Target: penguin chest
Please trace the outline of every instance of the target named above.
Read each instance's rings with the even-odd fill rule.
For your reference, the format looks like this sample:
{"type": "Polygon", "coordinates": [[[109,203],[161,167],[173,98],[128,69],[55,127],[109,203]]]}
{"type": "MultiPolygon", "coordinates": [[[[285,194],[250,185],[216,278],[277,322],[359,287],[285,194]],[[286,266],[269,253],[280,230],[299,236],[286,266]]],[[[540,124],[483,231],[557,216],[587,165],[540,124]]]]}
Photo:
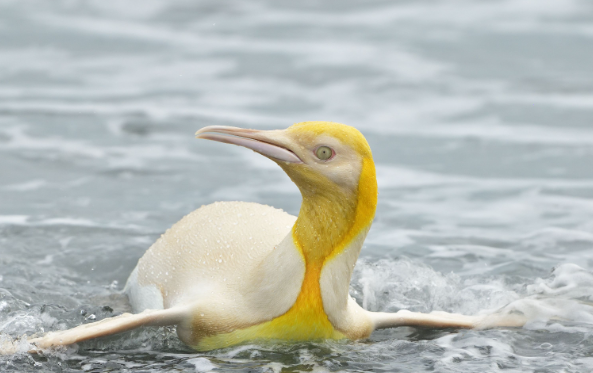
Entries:
{"type": "MultiPolygon", "coordinates": [[[[199,350],[210,350],[229,346],[250,340],[265,339],[272,339],[292,341],[318,340],[325,339],[342,339],[346,337],[334,328],[324,310],[319,281],[320,270],[313,268],[307,268],[301,290],[293,306],[285,313],[271,320],[227,333],[207,336],[202,337],[194,347],[199,350]]],[[[195,324],[198,329],[201,327],[195,324]]]]}

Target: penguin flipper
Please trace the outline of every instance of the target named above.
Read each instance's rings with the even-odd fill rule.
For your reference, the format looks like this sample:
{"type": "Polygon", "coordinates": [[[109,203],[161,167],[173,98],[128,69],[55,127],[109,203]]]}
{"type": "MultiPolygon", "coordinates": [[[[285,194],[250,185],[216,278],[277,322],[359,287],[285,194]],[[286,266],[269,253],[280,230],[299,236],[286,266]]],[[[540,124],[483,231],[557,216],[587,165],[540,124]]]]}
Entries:
{"type": "Polygon", "coordinates": [[[175,325],[181,322],[187,315],[187,308],[169,308],[171,309],[153,310],[146,310],[140,313],[136,314],[125,313],[120,315],[95,322],[78,326],[74,328],[62,331],[50,332],[43,336],[27,340],[28,343],[32,345],[32,349],[28,352],[35,352],[41,349],[45,349],[58,346],[68,345],[99,337],[111,335],[144,326],[156,326],[175,325]]]}
{"type": "Polygon", "coordinates": [[[523,317],[519,315],[490,315],[470,316],[459,314],[436,311],[429,313],[412,312],[405,310],[401,310],[395,313],[369,312],[368,313],[374,325],[374,329],[379,329],[406,326],[432,328],[452,328],[475,329],[481,329],[497,327],[520,327],[524,325],[527,320],[523,317]]]}

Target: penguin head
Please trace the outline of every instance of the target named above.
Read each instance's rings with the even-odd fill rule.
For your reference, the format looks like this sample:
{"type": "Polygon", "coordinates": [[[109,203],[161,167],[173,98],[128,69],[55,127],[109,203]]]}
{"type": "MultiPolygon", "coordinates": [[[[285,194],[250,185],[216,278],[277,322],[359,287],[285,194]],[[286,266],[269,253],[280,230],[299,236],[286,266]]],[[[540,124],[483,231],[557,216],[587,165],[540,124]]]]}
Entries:
{"type": "Polygon", "coordinates": [[[315,121],[298,123],[284,130],[255,130],[221,126],[210,126],[203,128],[196,133],[195,137],[243,146],[267,157],[277,163],[288,175],[299,188],[304,197],[316,195],[338,194],[356,195],[360,187],[376,187],[375,171],[370,148],[364,136],[354,127],[332,122],[315,121]]]}

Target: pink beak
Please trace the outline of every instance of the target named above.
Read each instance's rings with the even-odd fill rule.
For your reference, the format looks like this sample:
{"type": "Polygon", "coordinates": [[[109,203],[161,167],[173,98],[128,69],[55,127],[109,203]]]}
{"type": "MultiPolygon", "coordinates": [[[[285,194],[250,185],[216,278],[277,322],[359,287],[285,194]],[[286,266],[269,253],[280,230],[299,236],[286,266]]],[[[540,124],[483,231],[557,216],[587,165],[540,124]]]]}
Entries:
{"type": "Polygon", "coordinates": [[[285,144],[286,140],[282,141],[281,131],[274,130],[270,131],[247,129],[225,126],[207,126],[196,132],[196,138],[211,140],[245,147],[265,156],[277,160],[292,163],[304,163],[294,152],[287,148],[285,144]]]}

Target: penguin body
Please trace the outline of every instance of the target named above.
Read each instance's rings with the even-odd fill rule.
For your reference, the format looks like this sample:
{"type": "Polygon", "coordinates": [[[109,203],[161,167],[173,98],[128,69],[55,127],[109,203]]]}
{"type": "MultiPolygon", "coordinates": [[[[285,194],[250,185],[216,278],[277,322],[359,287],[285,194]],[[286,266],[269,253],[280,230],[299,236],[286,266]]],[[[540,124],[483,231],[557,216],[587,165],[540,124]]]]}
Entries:
{"type": "MultiPolygon", "coordinates": [[[[128,296],[134,312],[188,306],[192,309],[193,318],[178,326],[178,335],[184,342],[198,350],[207,350],[228,346],[248,340],[259,339],[306,340],[346,338],[346,334],[336,330],[324,309],[322,292],[326,294],[328,308],[334,311],[334,319],[344,312],[335,300],[334,286],[349,279],[334,275],[342,262],[338,259],[333,262],[337,269],[328,271],[327,278],[315,292],[315,277],[304,285],[305,265],[302,255],[292,242],[291,230],[297,218],[277,209],[265,205],[243,202],[217,202],[200,208],[186,216],[170,228],[147,250],[130,276],[124,290],[128,296]],[[298,299],[302,290],[306,293],[298,299]]],[[[358,251],[355,245],[351,250],[358,251]]]]}

